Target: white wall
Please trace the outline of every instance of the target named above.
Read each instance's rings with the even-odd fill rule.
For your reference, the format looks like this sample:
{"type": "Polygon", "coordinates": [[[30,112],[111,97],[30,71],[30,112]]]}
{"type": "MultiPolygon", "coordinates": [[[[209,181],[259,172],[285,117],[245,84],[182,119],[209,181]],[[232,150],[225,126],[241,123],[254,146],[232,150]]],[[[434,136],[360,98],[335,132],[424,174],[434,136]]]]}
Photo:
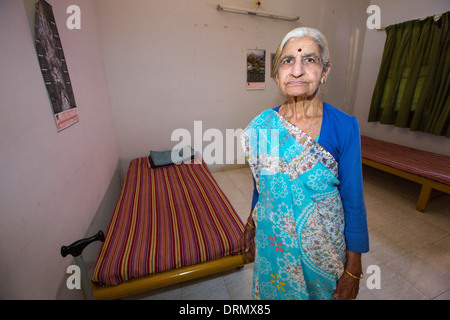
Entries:
{"type": "MultiPolygon", "coordinates": [[[[368,136],[420,149],[443,154],[450,155],[450,139],[421,132],[413,132],[408,129],[395,127],[391,125],[385,125],[371,122],[367,122],[372,96],[379,70],[386,38],[385,32],[370,30],[366,30],[357,94],[355,104],[355,115],[357,116],[361,126],[361,132],[368,136]]],[[[419,0],[372,0],[371,4],[378,5],[381,10],[381,22],[382,26],[386,26],[432,15],[446,12],[450,10],[450,1],[446,0],[431,0],[427,1],[419,0]]]]}
{"type": "MultiPolygon", "coordinates": [[[[341,0],[296,1],[290,0],[262,0],[262,10],[288,15],[300,15],[300,22],[289,22],[216,11],[217,4],[252,8],[254,0],[198,0],[194,1],[178,0],[167,1],[163,0],[96,0],[96,4],[102,49],[112,103],[114,120],[118,134],[123,174],[132,158],[148,155],[149,150],[163,150],[172,148],[178,141],[171,142],[171,133],[178,128],[189,129],[193,135],[194,120],[203,120],[203,132],[210,128],[217,128],[225,135],[225,129],[243,129],[253,117],[263,110],[281,104],[284,100],[271,78],[266,74],[266,90],[246,91],[246,50],[255,48],[266,49],[266,60],[269,67],[269,54],[275,52],[280,41],[288,31],[299,26],[308,26],[320,29],[328,39],[334,66],[325,92],[327,101],[348,112],[352,112],[366,18],[366,11],[369,1],[341,0]]],[[[210,143],[205,142],[203,148],[210,143]]]]}
{"type": "Polygon", "coordinates": [[[69,257],[61,258],[60,247],[84,237],[111,186],[111,182],[117,184],[118,149],[113,125],[110,101],[98,41],[93,7],[91,0],[47,0],[52,4],[66,59],[79,112],[80,122],[61,132],[57,132],[50,103],[40,70],[34,45],[34,36],[32,32],[34,0],[0,0],[0,215],[0,299],[55,299],[61,283],[66,278],[66,267],[73,262],[69,257]],[[66,25],[66,8],[75,2],[82,8],[82,30],[67,30],[66,25]]]}

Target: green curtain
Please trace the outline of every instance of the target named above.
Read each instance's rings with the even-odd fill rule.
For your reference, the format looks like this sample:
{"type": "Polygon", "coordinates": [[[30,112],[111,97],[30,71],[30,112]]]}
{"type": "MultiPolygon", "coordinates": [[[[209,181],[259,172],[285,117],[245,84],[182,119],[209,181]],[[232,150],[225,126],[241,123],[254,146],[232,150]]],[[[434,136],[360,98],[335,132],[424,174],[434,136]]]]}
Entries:
{"type": "Polygon", "coordinates": [[[408,128],[412,131],[422,131],[436,135],[450,137],[450,104],[449,93],[450,81],[449,77],[450,69],[450,32],[449,25],[450,11],[443,14],[436,22],[432,16],[422,20],[414,20],[386,27],[387,36],[383,54],[382,61],[372,99],[368,121],[408,128]]]}

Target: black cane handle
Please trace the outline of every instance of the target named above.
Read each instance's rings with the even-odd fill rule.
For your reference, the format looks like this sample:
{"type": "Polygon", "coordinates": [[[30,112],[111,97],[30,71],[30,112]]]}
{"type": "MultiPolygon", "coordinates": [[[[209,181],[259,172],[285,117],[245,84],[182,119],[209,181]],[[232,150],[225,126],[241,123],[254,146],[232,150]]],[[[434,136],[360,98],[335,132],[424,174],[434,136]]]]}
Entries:
{"type": "Polygon", "coordinates": [[[69,254],[75,257],[81,255],[83,251],[86,246],[93,242],[98,241],[104,242],[105,238],[104,233],[100,230],[97,234],[89,238],[82,239],[75,242],[68,246],[62,246],[61,249],[61,254],[64,258],[65,257],[69,254]]]}

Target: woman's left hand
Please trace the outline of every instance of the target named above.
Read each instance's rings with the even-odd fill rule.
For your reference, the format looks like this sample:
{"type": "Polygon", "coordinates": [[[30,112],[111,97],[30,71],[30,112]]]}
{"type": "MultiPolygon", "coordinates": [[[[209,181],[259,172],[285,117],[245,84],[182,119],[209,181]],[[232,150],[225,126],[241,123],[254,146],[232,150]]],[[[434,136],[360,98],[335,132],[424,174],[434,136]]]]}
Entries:
{"type": "Polygon", "coordinates": [[[353,277],[345,271],[337,282],[337,287],[335,292],[333,295],[334,298],[340,300],[348,300],[356,298],[359,290],[359,283],[360,279],[356,278],[355,277],[359,277],[362,275],[361,254],[347,250],[346,253],[346,262],[345,269],[355,276],[353,277]]]}
{"type": "Polygon", "coordinates": [[[359,279],[355,279],[349,275],[345,272],[343,274],[337,282],[337,287],[335,292],[333,295],[334,298],[338,300],[348,300],[355,299],[357,296],[359,289],[359,279]]]}

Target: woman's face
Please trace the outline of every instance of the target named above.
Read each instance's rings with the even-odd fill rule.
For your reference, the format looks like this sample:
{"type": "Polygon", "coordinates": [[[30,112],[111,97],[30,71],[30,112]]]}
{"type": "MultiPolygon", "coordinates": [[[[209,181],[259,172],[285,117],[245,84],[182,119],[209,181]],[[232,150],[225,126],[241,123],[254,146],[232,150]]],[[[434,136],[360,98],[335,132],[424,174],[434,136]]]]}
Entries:
{"type": "Polygon", "coordinates": [[[282,93],[289,97],[300,97],[307,98],[313,96],[317,91],[322,78],[324,81],[328,75],[330,68],[324,72],[321,57],[321,53],[320,48],[312,37],[292,38],[285,45],[280,56],[278,72],[276,78],[278,84],[282,93]]]}

